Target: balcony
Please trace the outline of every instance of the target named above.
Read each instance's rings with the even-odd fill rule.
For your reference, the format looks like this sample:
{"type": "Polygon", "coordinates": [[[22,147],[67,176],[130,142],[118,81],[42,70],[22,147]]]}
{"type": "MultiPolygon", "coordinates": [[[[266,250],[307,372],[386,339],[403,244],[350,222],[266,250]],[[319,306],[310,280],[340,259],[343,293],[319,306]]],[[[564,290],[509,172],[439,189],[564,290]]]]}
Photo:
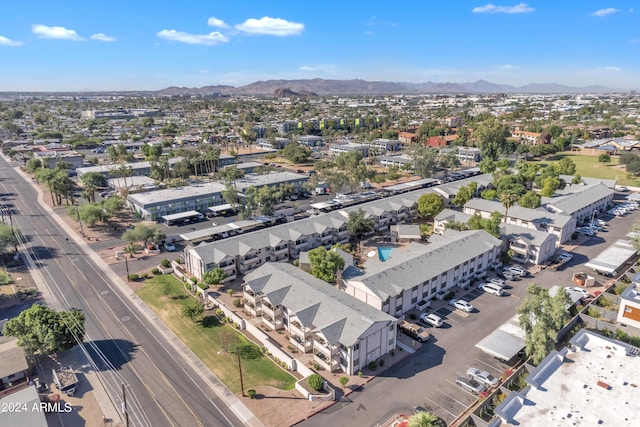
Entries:
{"type": "Polygon", "coordinates": [[[313,347],[313,342],[300,336],[296,335],[292,333],[290,339],[290,341],[293,345],[299,352],[308,353],[312,351],[313,347]]]}
{"type": "Polygon", "coordinates": [[[254,305],[256,304],[256,297],[254,293],[248,290],[245,290],[243,293],[243,297],[245,301],[250,303],[254,305]]]}
{"type": "Polygon", "coordinates": [[[319,344],[317,340],[316,340],[314,344],[314,351],[317,353],[321,353],[328,357],[329,358],[334,359],[338,359],[339,352],[339,348],[335,346],[328,344],[319,344]]]}
{"type": "Polygon", "coordinates": [[[524,245],[515,244],[511,244],[510,247],[510,249],[517,253],[522,255],[526,255],[528,251],[528,247],[524,245]]]}
{"type": "Polygon", "coordinates": [[[249,302],[245,302],[244,308],[253,316],[257,317],[261,316],[262,313],[260,304],[256,304],[249,302]]]}
{"type": "Polygon", "coordinates": [[[288,254],[288,251],[289,249],[287,245],[283,245],[281,246],[275,247],[273,250],[273,254],[277,256],[276,257],[283,254],[288,254]]]}
{"type": "Polygon", "coordinates": [[[262,312],[277,320],[279,320],[283,315],[283,310],[280,308],[275,308],[269,303],[263,300],[262,305],[262,312]]]}
{"type": "Polygon", "coordinates": [[[264,310],[263,309],[262,318],[263,323],[272,329],[275,330],[283,329],[284,326],[281,320],[281,319],[276,318],[274,321],[274,318],[268,314],[264,312],[264,310]]]}
{"type": "Polygon", "coordinates": [[[323,234],[321,237],[321,241],[323,245],[325,245],[329,243],[333,240],[333,233],[326,233],[328,234],[323,234]]]}
{"type": "Polygon", "coordinates": [[[314,352],[314,360],[317,362],[326,369],[331,372],[335,372],[339,369],[339,365],[338,361],[329,359],[327,356],[322,353],[318,352],[314,352]]]}

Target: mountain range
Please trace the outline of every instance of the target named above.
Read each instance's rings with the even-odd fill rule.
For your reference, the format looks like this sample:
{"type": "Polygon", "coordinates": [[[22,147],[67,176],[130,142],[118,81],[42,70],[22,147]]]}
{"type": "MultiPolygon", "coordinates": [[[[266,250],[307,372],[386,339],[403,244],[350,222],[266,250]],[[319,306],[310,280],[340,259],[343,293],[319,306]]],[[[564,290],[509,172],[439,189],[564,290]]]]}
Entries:
{"type": "Polygon", "coordinates": [[[488,82],[483,80],[467,83],[441,83],[431,82],[417,83],[355,80],[331,80],[317,78],[313,79],[287,80],[276,80],[258,81],[244,86],[214,85],[197,88],[179,87],[173,86],[157,91],[157,95],[205,95],[209,94],[232,95],[263,95],[276,96],[282,93],[301,94],[301,96],[318,95],[368,95],[401,94],[551,94],[610,93],[624,93],[629,91],[601,86],[574,87],[553,83],[533,83],[523,86],[515,86],[488,82]]]}

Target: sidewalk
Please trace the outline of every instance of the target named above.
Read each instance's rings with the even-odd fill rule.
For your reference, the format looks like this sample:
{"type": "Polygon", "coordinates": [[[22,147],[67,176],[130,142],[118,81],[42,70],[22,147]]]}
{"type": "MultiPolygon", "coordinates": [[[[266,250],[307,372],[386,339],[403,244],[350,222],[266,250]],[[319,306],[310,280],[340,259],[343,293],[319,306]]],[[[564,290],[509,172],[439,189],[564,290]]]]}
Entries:
{"type": "MultiPolygon", "coordinates": [[[[219,398],[248,426],[255,427],[263,427],[262,422],[232,393],[222,383],[200,360],[146,305],[134,292],[107,264],[63,219],[58,216],[48,204],[44,202],[44,195],[41,189],[34,185],[34,189],[38,192],[38,201],[60,228],[64,229],[75,243],[83,248],[97,266],[117,289],[128,298],[130,302],[138,308],[140,314],[146,317],[149,322],[169,343],[178,355],[191,366],[194,371],[201,374],[201,379],[205,381],[219,398]]],[[[99,380],[88,375],[87,378],[91,383],[95,397],[106,418],[122,421],[120,413],[114,406],[99,380]]],[[[52,298],[46,291],[47,287],[40,275],[36,274],[33,278],[41,284],[40,288],[45,298],[51,302],[52,298]]],[[[28,182],[32,182],[31,178],[18,167],[13,168],[28,182]]]]}

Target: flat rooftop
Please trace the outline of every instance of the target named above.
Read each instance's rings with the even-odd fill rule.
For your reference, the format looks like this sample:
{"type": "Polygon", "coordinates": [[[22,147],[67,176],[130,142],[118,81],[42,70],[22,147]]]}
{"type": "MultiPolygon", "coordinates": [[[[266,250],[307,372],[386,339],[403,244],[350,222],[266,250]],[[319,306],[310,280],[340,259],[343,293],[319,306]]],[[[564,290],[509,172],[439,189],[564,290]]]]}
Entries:
{"type": "Polygon", "coordinates": [[[567,348],[560,352],[554,352],[543,361],[527,378],[527,382],[533,386],[521,399],[514,393],[504,400],[504,408],[495,412],[507,417],[506,425],[520,425],[530,427],[575,426],[630,426],[637,425],[640,418],[640,355],[632,354],[639,350],[615,340],[606,338],[583,329],[570,341],[575,347],[575,351],[567,348]]]}

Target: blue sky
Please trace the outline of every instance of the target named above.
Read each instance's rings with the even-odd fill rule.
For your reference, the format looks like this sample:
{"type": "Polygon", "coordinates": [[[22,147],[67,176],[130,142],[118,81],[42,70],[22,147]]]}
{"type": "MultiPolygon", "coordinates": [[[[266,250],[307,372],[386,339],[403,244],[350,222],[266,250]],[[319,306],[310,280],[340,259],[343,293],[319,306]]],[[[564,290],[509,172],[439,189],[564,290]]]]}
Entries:
{"type": "Polygon", "coordinates": [[[598,84],[621,89],[640,89],[640,5],[637,1],[531,0],[525,3],[499,0],[340,1],[328,0],[320,2],[294,1],[194,0],[174,1],[122,0],[98,1],[56,0],[24,0],[3,2],[0,15],[0,91],[129,90],[155,90],[170,86],[241,85],[259,80],[312,78],[377,80],[407,82],[468,82],[480,79],[514,85],[549,82],[580,86],[598,84]]]}

